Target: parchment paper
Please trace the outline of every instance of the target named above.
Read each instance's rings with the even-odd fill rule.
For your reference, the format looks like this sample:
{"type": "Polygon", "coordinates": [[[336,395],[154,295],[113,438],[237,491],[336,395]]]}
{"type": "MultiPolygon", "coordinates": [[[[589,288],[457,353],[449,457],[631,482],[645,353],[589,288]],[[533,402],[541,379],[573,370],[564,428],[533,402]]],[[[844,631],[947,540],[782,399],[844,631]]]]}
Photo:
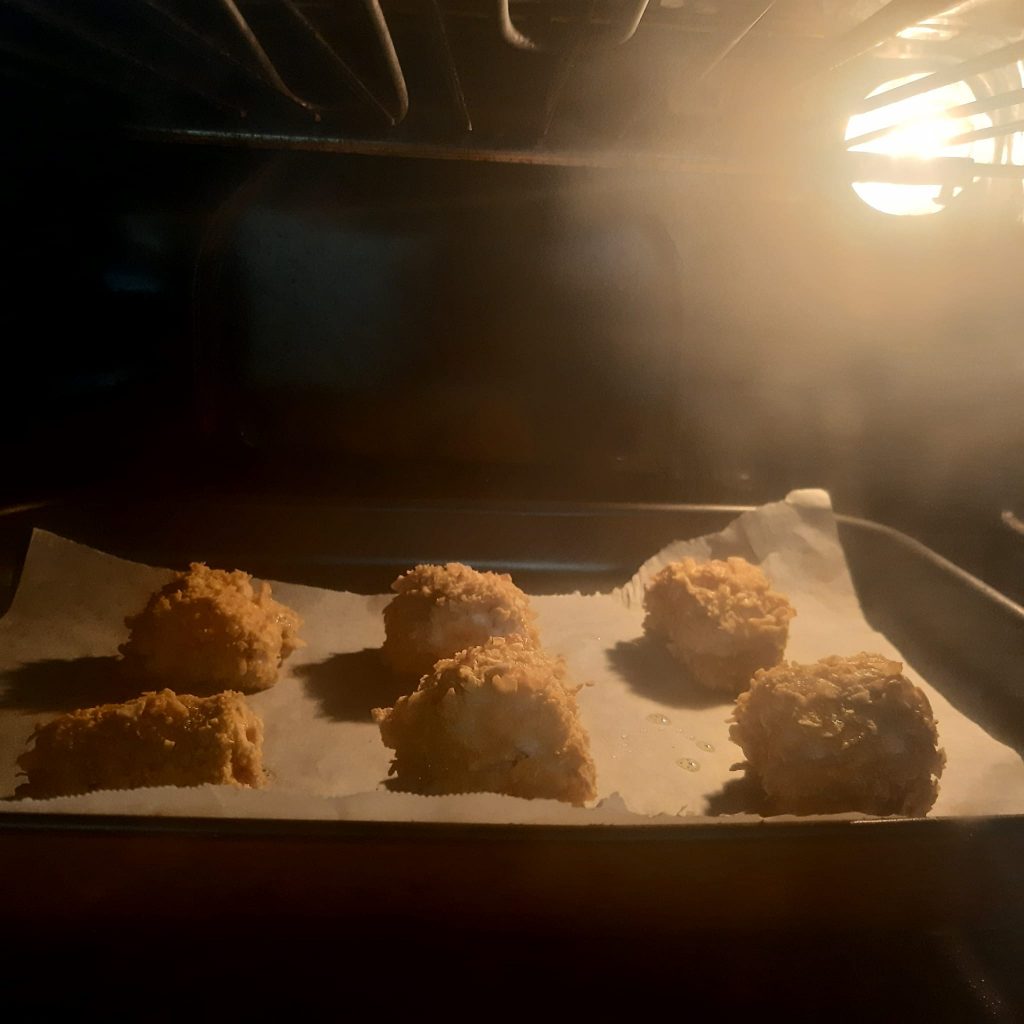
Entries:
{"type": "MultiPolygon", "coordinates": [[[[870,629],[860,611],[838,539],[828,497],[822,491],[801,491],[740,517],[722,533],[671,545],[648,560],[626,586],[610,594],[534,596],[543,643],[566,658],[572,677],[585,685],[578,698],[598,770],[599,806],[577,810],[553,801],[528,801],[488,794],[428,798],[393,792],[384,787],[390,756],[369,716],[370,707],[390,704],[407,684],[387,674],[378,661],[387,595],[366,596],[273,582],[273,594],[303,615],[306,646],[290,658],[274,688],[248,698],[265,722],[264,760],[271,776],[266,790],[244,792],[228,787],[171,788],[5,803],[5,810],[210,815],[317,819],[416,820],[589,824],[633,821],[715,820],[756,809],[743,804],[742,773],[730,770],[743,755],[728,739],[729,701],[688,684],[663,649],[642,639],[642,594],[646,582],[661,566],[686,554],[718,558],[737,553],[760,565],[797,608],[786,656],[798,662],[869,649],[904,660],[886,639],[870,629]]],[[[13,607],[0,623],[0,797],[11,797],[17,782],[14,763],[35,725],[62,711],[134,695],[121,690],[114,657],[127,632],[122,621],[171,576],[168,571],[125,561],[45,532],[35,531],[13,607]]],[[[987,734],[908,667],[908,674],[929,694],[948,761],[934,815],[1024,813],[1024,764],[1017,753],[987,734]]]]}

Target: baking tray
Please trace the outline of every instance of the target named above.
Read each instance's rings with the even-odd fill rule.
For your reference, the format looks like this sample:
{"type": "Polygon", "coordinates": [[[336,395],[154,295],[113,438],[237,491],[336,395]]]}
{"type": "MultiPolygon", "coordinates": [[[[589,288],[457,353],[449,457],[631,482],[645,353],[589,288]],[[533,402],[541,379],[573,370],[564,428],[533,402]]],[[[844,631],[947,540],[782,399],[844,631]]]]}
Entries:
{"type": "MultiPolygon", "coordinates": [[[[352,927],[378,927],[381,922],[445,922],[445,927],[498,927],[503,933],[612,934],[642,926],[645,934],[672,933],[685,921],[724,927],[901,927],[989,926],[1024,920],[1024,893],[1018,865],[1024,863],[1024,817],[575,828],[412,823],[306,822],[24,814],[11,809],[0,812],[0,899],[11,922],[118,927],[146,908],[147,921],[181,921],[193,912],[202,919],[345,920],[352,927]],[[153,885],[156,878],[187,879],[185,899],[180,886],[153,885]]],[[[641,562],[670,541],[719,530],[744,508],[731,506],[483,505],[356,506],[281,500],[176,497],[162,500],[97,499],[12,510],[0,518],[4,600],[10,602],[33,525],[128,558],[173,567],[198,559],[276,579],[374,593],[383,591],[398,572],[419,561],[463,560],[479,567],[511,571],[527,592],[601,591],[625,582],[641,562]]],[[[1005,743],[1024,750],[1024,610],[912,539],[880,524],[839,516],[840,535],[868,621],[888,636],[933,684],[1005,743]],[[970,680],[970,707],[963,699],[962,680],[970,680]]]]}

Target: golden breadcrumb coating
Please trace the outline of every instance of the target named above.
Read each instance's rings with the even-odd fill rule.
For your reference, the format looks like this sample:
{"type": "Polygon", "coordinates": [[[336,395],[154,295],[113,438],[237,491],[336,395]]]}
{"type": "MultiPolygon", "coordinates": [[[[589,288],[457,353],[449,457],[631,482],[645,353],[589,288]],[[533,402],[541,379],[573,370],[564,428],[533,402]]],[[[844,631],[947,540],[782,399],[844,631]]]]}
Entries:
{"type": "Polygon", "coordinates": [[[756,670],[779,664],[786,646],[790,620],[796,613],[785,596],[772,590],[770,582],[761,569],[738,557],[703,562],[687,557],[663,567],[649,584],[644,595],[644,632],[665,641],[670,652],[701,686],[735,695],[747,689],[756,670]]]}
{"type": "Polygon", "coordinates": [[[293,610],[272,599],[270,585],[262,581],[255,590],[250,574],[212,569],[201,563],[193,563],[187,572],[177,574],[175,579],[151,596],[144,609],[124,621],[131,631],[128,641],[120,647],[126,670],[145,678],[167,682],[192,692],[209,693],[222,689],[235,689],[247,692],[263,690],[275,684],[280,664],[303,643],[297,636],[302,620],[293,610]]]}
{"type": "Polygon", "coordinates": [[[416,692],[400,698],[393,708],[373,710],[385,745],[395,750],[391,771],[403,789],[428,794],[488,791],[529,798],[552,798],[580,805],[596,796],[596,771],[589,749],[589,736],[580,722],[575,688],[568,684],[563,661],[539,651],[532,643],[519,637],[495,638],[438,663],[432,673],[423,677],[416,692]]]}
{"type": "Polygon", "coordinates": [[[820,813],[855,811],[876,814],[925,815],[936,799],[946,755],[938,746],[936,723],[926,695],[902,674],[903,664],[876,654],[862,653],[852,657],[831,656],[808,666],[789,662],[757,674],[750,689],[738,698],[729,735],[742,749],[748,763],[779,812],[820,813]]]}
{"type": "Polygon", "coordinates": [[[194,786],[209,783],[259,788],[263,784],[262,757],[263,724],[239,692],[226,692],[207,697],[179,695],[167,689],[120,704],[108,704],[74,711],[37,728],[31,739],[32,747],[18,758],[18,766],[29,778],[18,790],[18,795],[40,798],[83,793],[104,789],[124,789],[158,786],[194,786]]]}
{"type": "Polygon", "coordinates": [[[386,639],[382,648],[382,658],[397,672],[419,676],[431,671],[438,659],[448,658],[467,648],[483,644],[489,637],[519,635],[534,643],[538,642],[534,613],[525,594],[514,585],[509,575],[477,571],[459,562],[445,565],[419,565],[397,578],[391,585],[397,596],[384,608],[386,639]]]}

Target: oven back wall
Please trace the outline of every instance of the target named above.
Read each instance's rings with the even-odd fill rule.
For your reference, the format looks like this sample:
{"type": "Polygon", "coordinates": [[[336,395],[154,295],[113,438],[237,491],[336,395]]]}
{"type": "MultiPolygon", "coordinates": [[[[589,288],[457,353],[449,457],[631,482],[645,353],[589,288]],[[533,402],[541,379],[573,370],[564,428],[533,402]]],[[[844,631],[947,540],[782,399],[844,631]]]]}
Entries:
{"type": "Polygon", "coordinates": [[[769,498],[786,487],[819,481],[861,511],[904,491],[924,503],[1011,503],[1021,491],[1023,357],[1020,224],[962,206],[931,218],[890,218],[865,208],[848,189],[784,199],[757,181],[540,168],[302,156],[283,159],[216,236],[205,286],[209,350],[216,360],[216,414],[267,455],[301,451],[328,475],[347,460],[491,467],[502,489],[501,466],[553,471],[569,486],[607,498],[618,480],[645,481],[660,496],[735,500],[769,498]]]}
{"type": "Polygon", "coordinates": [[[864,208],[849,190],[788,192],[752,177],[713,177],[122,144],[119,149],[10,154],[20,177],[6,200],[19,260],[9,280],[10,399],[4,409],[5,491],[13,501],[101,480],[368,496],[758,502],[808,483],[830,487],[840,508],[906,528],[1008,590],[1024,572],[999,511],[1023,505],[1021,226],[963,202],[936,217],[893,219],[864,208]]]}

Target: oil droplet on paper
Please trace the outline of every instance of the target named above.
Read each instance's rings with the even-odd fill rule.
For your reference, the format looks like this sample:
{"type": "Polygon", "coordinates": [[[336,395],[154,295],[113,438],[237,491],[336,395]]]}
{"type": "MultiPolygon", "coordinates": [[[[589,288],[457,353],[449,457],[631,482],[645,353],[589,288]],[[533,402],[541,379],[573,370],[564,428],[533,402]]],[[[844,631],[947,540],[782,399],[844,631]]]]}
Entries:
{"type": "Polygon", "coordinates": [[[695,760],[688,758],[682,758],[676,761],[677,766],[691,772],[696,772],[700,770],[700,764],[695,760]]]}
{"type": "Polygon", "coordinates": [[[652,713],[647,716],[648,721],[658,725],[664,726],[670,724],[670,719],[662,714],[656,713],[652,713]]]}
{"type": "Polygon", "coordinates": [[[695,745],[701,750],[710,753],[715,752],[715,747],[710,743],[705,741],[695,740],[695,745]]]}

